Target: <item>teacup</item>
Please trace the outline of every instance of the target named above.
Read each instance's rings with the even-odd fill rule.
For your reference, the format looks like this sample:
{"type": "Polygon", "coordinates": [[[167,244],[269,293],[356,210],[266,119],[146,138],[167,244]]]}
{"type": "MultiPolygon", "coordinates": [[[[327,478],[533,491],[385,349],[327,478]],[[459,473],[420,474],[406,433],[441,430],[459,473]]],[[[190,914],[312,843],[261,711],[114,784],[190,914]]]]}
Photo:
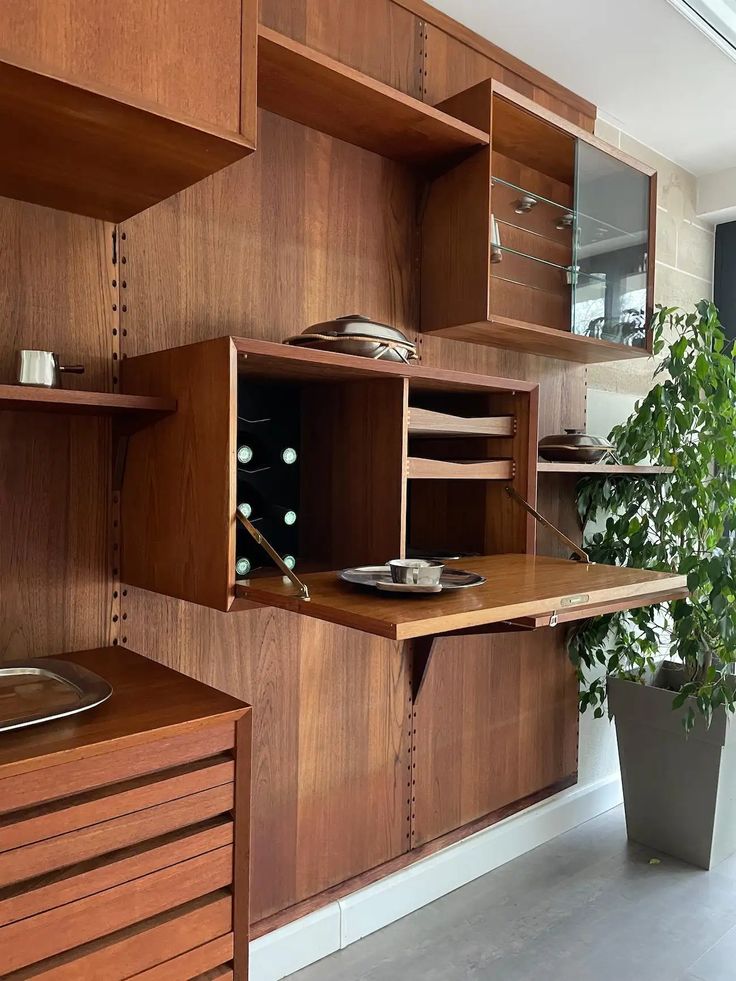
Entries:
{"type": "Polygon", "coordinates": [[[388,564],[392,580],[396,583],[419,585],[438,585],[444,568],[444,563],[435,561],[420,559],[396,559],[388,561],[388,564]]]}

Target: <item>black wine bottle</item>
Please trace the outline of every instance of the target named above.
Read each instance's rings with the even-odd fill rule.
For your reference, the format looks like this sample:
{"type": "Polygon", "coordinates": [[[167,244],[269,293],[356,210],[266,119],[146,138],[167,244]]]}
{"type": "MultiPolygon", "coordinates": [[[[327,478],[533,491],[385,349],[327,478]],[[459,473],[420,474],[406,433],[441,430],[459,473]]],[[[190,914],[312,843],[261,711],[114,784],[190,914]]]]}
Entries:
{"type": "Polygon", "coordinates": [[[253,523],[266,518],[270,519],[275,525],[293,526],[297,520],[297,514],[295,509],[283,504],[273,504],[243,476],[239,475],[237,496],[238,500],[238,510],[253,523]]]}
{"type": "Polygon", "coordinates": [[[282,464],[291,465],[295,463],[298,457],[297,450],[291,446],[281,446],[276,443],[269,443],[260,436],[250,432],[241,432],[239,435],[237,451],[237,460],[238,466],[244,468],[248,471],[255,472],[282,464]]]}

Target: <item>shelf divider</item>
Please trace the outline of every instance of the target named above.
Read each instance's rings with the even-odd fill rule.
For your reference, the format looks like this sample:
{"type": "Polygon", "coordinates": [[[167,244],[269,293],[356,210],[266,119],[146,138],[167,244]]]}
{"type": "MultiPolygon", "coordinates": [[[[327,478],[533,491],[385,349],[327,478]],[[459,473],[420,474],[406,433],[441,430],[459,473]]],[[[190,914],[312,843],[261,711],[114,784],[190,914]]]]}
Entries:
{"type": "Polygon", "coordinates": [[[463,417],[421,408],[409,407],[409,436],[414,437],[432,437],[436,438],[457,437],[509,437],[514,435],[516,429],[514,416],[470,417],[463,417]]]}
{"type": "Polygon", "coordinates": [[[470,479],[487,480],[511,480],[514,476],[514,464],[512,460],[478,460],[450,461],[431,459],[419,457],[408,457],[407,462],[407,475],[409,479],[453,479],[466,480],[470,479]]]}

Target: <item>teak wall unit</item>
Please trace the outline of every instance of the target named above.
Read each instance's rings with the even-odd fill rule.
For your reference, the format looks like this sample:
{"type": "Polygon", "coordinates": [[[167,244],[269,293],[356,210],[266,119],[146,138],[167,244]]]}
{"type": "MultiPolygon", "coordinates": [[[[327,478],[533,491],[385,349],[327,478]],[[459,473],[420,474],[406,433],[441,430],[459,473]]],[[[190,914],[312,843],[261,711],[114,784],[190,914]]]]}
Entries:
{"type": "MultiPolygon", "coordinates": [[[[568,786],[577,778],[577,713],[575,678],[564,649],[564,628],[514,631],[403,642],[265,605],[229,615],[120,581],[121,503],[112,478],[113,425],[110,418],[0,411],[0,443],[12,466],[0,470],[3,532],[0,554],[0,651],[8,659],[123,643],[254,705],[251,916],[258,934],[568,786]]],[[[230,335],[277,342],[310,324],[356,310],[399,327],[418,339],[423,369],[467,372],[539,385],[539,435],[585,424],[585,373],[580,365],[418,332],[422,209],[435,169],[463,163],[446,158],[411,166],[334,136],[263,110],[258,113],[258,150],[119,225],[1,197],[0,246],[6,261],[0,289],[9,328],[0,342],[1,380],[11,382],[16,347],[49,348],[88,367],[72,388],[118,393],[121,360],[230,335]]],[[[51,191],[40,179],[4,193],[115,220],[174,191],[161,183],[160,157],[115,170],[133,149],[125,130],[134,119],[181,138],[247,154],[256,141],[256,5],[225,0],[186,12],[181,4],[124,2],[111,9],[78,0],[60,3],[3,4],[0,19],[9,65],[52,92],[65,120],[70,94],[102,107],[97,134],[75,148],[84,172],[103,176],[51,191]],[[114,177],[121,202],[88,205],[114,177]],[[59,21],[76,23],[74,32],[59,31],[59,21]]],[[[298,59],[321,64],[327,58],[416,101],[408,103],[375,85],[380,100],[442,122],[441,133],[489,132],[436,106],[490,77],[591,134],[596,108],[418,0],[262,0],[261,26],[297,44],[298,59]]],[[[538,507],[572,537],[579,534],[572,499],[548,478],[538,488],[538,507]]],[[[447,493],[483,495],[483,481],[448,481],[447,493]]],[[[219,564],[231,533],[229,511],[214,543],[219,564]]],[[[219,606],[229,586],[229,567],[210,589],[219,606]]],[[[540,554],[561,554],[542,529],[537,535],[540,554]]],[[[9,134],[17,107],[12,100],[3,109],[9,134]]],[[[414,478],[410,483],[426,495],[436,482],[414,478]]],[[[198,162],[178,187],[203,176],[198,162]]],[[[371,84],[345,71],[349,84],[371,84]]],[[[212,487],[219,503],[225,494],[219,481],[212,487]]]]}
{"type": "Polygon", "coordinates": [[[194,977],[219,969],[221,976],[246,981],[248,974],[248,869],[250,778],[250,709],[241,703],[122,648],[114,647],[70,654],[67,659],[101,673],[114,689],[109,701],[95,709],[48,725],[3,733],[0,742],[0,971],[3,978],[75,978],[194,977]]]}

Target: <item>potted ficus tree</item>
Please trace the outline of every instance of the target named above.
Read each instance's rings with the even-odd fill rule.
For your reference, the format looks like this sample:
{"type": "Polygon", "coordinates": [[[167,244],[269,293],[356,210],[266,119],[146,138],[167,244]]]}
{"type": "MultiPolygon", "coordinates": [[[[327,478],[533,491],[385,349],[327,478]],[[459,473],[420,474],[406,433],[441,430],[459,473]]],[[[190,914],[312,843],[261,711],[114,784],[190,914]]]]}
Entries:
{"type": "Polygon", "coordinates": [[[652,463],[672,467],[672,473],[652,478],[588,477],[578,484],[577,503],[591,560],[643,568],[676,570],[687,575],[689,596],[664,604],[616,613],[585,622],[572,633],[568,646],[580,680],[580,709],[602,717],[606,706],[616,725],[629,838],[708,869],[736,849],[736,727],[728,722],[736,707],[733,667],[736,660],[736,546],[731,528],[736,529],[736,363],[733,346],[724,335],[715,306],[704,301],[688,314],[673,308],[660,308],[654,317],[655,354],[665,352],[650,392],[636,407],[628,421],[612,430],[611,438],[623,463],[637,463],[648,457],[652,463]]]}

